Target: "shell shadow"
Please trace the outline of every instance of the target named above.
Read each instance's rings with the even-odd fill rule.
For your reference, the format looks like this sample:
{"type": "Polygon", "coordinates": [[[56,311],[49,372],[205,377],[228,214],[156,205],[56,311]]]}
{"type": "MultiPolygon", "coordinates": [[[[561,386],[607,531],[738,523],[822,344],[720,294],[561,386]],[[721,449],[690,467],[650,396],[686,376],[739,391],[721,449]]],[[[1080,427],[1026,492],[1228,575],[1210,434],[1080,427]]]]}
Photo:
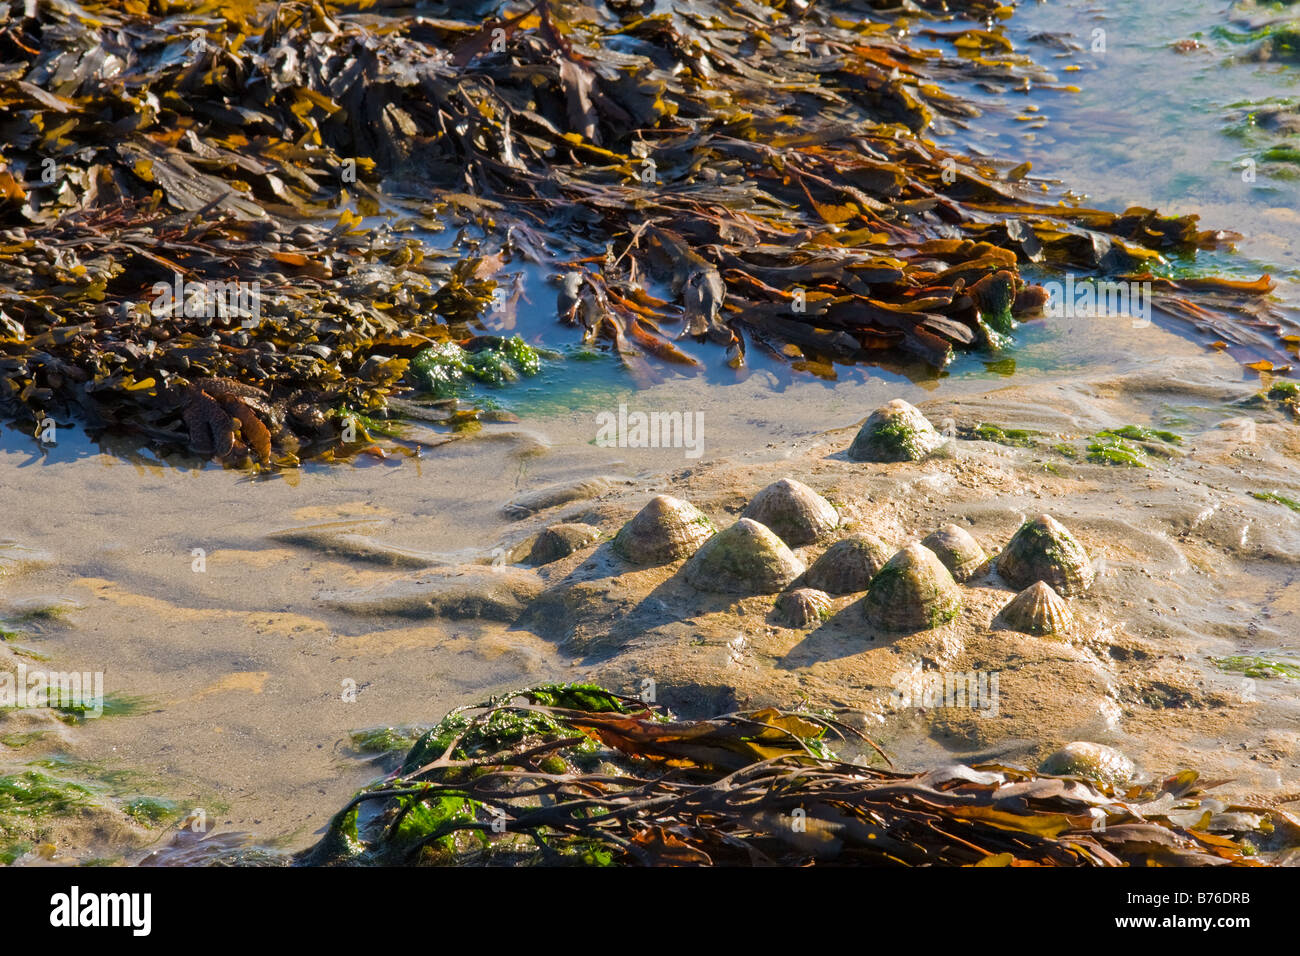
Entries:
{"type": "Polygon", "coordinates": [[[614,655],[629,642],[661,628],[712,613],[725,611],[747,596],[699,591],[684,581],[684,560],[668,571],[670,565],[644,566],[630,564],[613,551],[610,541],[602,541],[586,558],[582,564],[555,580],[548,580],[544,591],[514,624],[562,644],[576,641],[573,646],[586,661],[593,661],[614,655]],[[657,568],[669,575],[645,593],[636,583],[626,584],[623,579],[628,575],[657,568]]]}
{"type": "Polygon", "coordinates": [[[893,641],[908,635],[879,630],[866,621],[862,606],[862,599],[858,598],[813,629],[776,661],[776,667],[785,670],[795,670],[814,663],[850,657],[869,649],[886,646],[893,641]]]}

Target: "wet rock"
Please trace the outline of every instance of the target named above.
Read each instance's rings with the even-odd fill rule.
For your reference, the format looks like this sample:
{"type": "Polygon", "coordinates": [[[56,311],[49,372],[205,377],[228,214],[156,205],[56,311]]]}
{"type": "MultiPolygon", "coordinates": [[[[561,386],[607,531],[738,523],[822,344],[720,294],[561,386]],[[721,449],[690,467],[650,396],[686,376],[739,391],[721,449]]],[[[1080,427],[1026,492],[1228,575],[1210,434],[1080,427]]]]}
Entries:
{"type": "Polygon", "coordinates": [[[398,578],[370,588],[348,591],[322,593],[318,599],[326,604],[354,614],[386,616],[417,617],[435,616],[451,619],[470,619],[479,618],[513,623],[542,591],[542,580],[532,571],[518,568],[466,565],[454,568],[398,578]]]}
{"type": "Polygon", "coordinates": [[[1119,751],[1106,745],[1083,741],[1076,741],[1068,744],[1048,757],[1040,767],[1041,772],[1061,776],[1077,776],[1117,786],[1132,780],[1136,769],[1133,761],[1119,751]]]}
{"type": "Polygon", "coordinates": [[[742,517],[733,525],[710,538],[687,562],[684,569],[684,578],[688,584],[702,591],[743,594],[774,593],[787,586],[805,570],[804,565],[770,529],[751,519],[742,517]]]}
{"type": "Polygon", "coordinates": [[[715,527],[709,518],[689,503],[667,495],[659,495],[654,498],[618,532],[612,543],[613,550],[621,557],[634,564],[647,565],[662,564],[689,556],[714,534],[715,527]]]}
{"type": "Polygon", "coordinates": [[[783,478],[769,485],[757,493],[742,513],[742,517],[749,518],[764,525],[776,534],[789,546],[797,547],[813,543],[839,526],[839,515],[832,505],[806,485],[790,478],[783,478]]]}
{"type": "Polygon", "coordinates": [[[913,543],[896,553],[876,575],[862,604],[868,621],[875,626],[893,632],[911,632],[938,627],[956,617],[962,606],[962,596],[949,571],[929,549],[918,543],[913,543]]]}
{"type": "Polygon", "coordinates": [[[848,450],[848,457],[853,461],[878,462],[917,461],[931,454],[944,443],[944,439],[917,408],[900,399],[895,399],[873,412],[861,428],[848,450]]]}
{"type": "Polygon", "coordinates": [[[608,480],[601,477],[578,481],[561,483],[517,496],[502,507],[506,515],[517,520],[528,517],[543,510],[572,502],[594,498],[609,491],[613,484],[608,480]]]}

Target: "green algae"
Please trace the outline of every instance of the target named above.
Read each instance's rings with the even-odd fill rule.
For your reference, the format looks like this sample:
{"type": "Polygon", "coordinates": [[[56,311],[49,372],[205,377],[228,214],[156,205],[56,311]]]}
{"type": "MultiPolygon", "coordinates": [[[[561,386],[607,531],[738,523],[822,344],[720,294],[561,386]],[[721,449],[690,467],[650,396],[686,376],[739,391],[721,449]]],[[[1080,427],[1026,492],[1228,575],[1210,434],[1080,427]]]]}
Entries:
{"type": "Polygon", "coordinates": [[[1212,663],[1224,671],[1240,673],[1248,677],[1265,679],[1278,678],[1300,679],[1300,665],[1256,655],[1235,655],[1219,658],[1211,658],[1212,663]]]}
{"type": "Polygon", "coordinates": [[[183,811],[176,802],[161,797],[141,796],[125,802],[121,808],[123,813],[138,823],[150,827],[158,827],[179,818],[183,811]]]}
{"type": "Polygon", "coordinates": [[[1258,500],[1280,504],[1300,514],[1300,501],[1272,492],[1251,492],[1251,496],[1258,500]]]}
{"type": "Polygon", "coordinates": [[[1153,454],[1166,458],[1170,453],[1162,445],[1177,445],[1183,442],[1182,437],[1173,432],[1133,425],[1127,425],[1103,430],[1095,434],[1087,447],[1089,461],[1099,464],[1144,468],[1148,467],[1147,456],[1153,454]]]}
{"type": "Polygon", "coordinates": [[[428,727],[394,727],[388,726],[354,731],[349,734],[349,739],[353,749],[361,753],[376,754],[390,753],[397,751],[408,752],[421,737],[428,732],[428,727]]]}
{"type": "Polygon", "coordinates": [[[499,386],[538,374],[541,368],[541,358],[539,352],[516,335],[510,338],[484,337],[478,348],[467,349],[454,342],[441,343],[422,350],[412,359],[407,372],[407,381],[419,390],[438,398],[456,397],[475,383],[499,386]]]}
{"type": "Polygon", "coordinates": [[[1035,445],[1035,438],[1040,434],[1030,430],[1006,428],[995,424],[982,422],[971,431],[971,438],[1012,446],[1031,447],[1035,445]]]}

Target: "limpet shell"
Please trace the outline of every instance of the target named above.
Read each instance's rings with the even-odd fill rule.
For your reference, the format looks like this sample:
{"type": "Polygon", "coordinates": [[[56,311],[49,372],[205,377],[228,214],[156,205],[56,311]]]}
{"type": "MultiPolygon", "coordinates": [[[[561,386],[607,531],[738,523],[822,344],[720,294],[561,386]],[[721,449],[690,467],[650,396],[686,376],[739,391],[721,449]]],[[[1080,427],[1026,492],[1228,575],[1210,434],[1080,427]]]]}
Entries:
{"type": "Polygon", "coordinates": [[[804,571],[804,565],[772,531],[758,522],[742,517],[735,524],[711,537],[687,562],[684,568],[684,578],[688,584],[702,591],[745,594],[773,593],[782,590],[804,571]]]}
{"type": "Polygon", "coordinates": [[[781,538],[788,546],[795,547],[811,544],[839,526],[839,515],[835,508],[821,496],[806,485],[794,479],[784,478],[769,485],[756,494],[742,513],[742,517],[749,518],[766,526],[781,538]]]}
{"type": "Polygon", "coordinates": [[[1001,620],[1011,629],[1022,633],[1039,636],[1064,634],[1072,628],[1075,619],[1066,601],[1044,582],[1038,581],[1015,596],[1000,612],[1001,620]]]}
{"type": "Polygon", "coordinates": [[[858,533],[835,542],[813,563],[805,574],[804,583],[810,587],[836,595],[860,592],[867,589],[876,573],[885,565],[893,553],[893,549],[876,536],[868,533],[858,533]]]}
{"type": "Polygon", "coordinates": [[[1129,782],[1137,771],[1132,760],[1114,748],[1093,742],[1077,741],[1068,744],[1048,757],[1041,765],[1040,772],[1060,776],[1077,776],[1117,786],[1129,782]]]}
{"type": "Polygon", "coordinates": [[[800,588],[784,592],[778,597],[775,606],[778,616],[791,628],[804,628],[814,626],[829,616],[832,609],[832,599],[823,591],[811,588],[800,588]]]}
{"type": "Polygon", "coordinates": [[[847,453],[850,460],[878,462],[918,461],[936,450],[946,441],[918,409],[901,399],[895,399],[875,410],[861,427],[847,453]]]}
{"type": "Polygon", "coordinates": [[[911,632],[938,627],[956,617],[962,606],[962,595],[948,570],[930,550],[919,543],[913,543],[896,553],[875,576],[862,603],[868,622],[889,631],[911,632]]]}
{"type": "Polygon", "coordinates": [[[999,556],[997,563],[998,574],[1011,585],[1022,588],[1040,580],[1051,586],[1061,595],[1069,596],[1083,593],[1093,584],[1095,574],[1089,557],[1083,547],[1066,528],[1049,515],[1044,514],[1023,523],[999,556]]]}
{"type": "Polygon", "coordinates": [[[664,564],[692,554],[714,534],[715,528],[711,520],[691,504],[667,495],[658,495],[620,529],[611,543],[613,550],[631,563],[645,565],[664,564]]]}
{"type": "Polygon", "coordinates": [[[969,532],[955,524],[947,524],[923,539],[922,544],[931,550],[949,570],[956,582],[964,582],[973,577],[988,562],[988,557],[984,550],[969,532]]]}
{"type": "Polygon", "coordinates": [[[564,558],[598,540],[602,534],[599,529],[584,523],[560,523],[549,527],[539,534],[535,540],[526,561],[533,565],[544,565],[564,558]]]}

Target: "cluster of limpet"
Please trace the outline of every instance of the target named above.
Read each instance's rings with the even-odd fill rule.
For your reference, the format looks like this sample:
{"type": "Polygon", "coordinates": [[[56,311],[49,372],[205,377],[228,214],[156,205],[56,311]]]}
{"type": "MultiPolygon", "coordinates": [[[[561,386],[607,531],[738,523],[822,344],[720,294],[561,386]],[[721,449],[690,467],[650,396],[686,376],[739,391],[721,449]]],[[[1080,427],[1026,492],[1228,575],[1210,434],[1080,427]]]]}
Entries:
{"type": "Polygon", "coordinates": [[[687,558],[682,579],[700,591],[738,594],[767,594],[783,590],[805,571],[805,565],[789,548],[817,541],[839,526],[840,518],[834,507],[806,485],[788,478],[775,482],[756,494],[735,524],[719,532],[705,515],[689,503],[664,495],[657,496],[621,529],[612,542],[613,551],[633,564],[652,565],[687,558]]]}
{"type": "MultiPolygon", "coordinates": [[[[818,543],[841,526],[837,509],[805,484],[785,477],[765,487],[751,499],[736,522],[720,532],[694,505],[666,495],[656,496],[616,534],[611,547],[623,560],[640,565],[660,565],[685,558],[681,579],[699,591],[739,595],[780,594],[774,606],[778,619],[793,627],[809,627],[831,615],[834,595],[862,594],[860,611],[871,626],[889,632],[913,632],[940,627],[958,617],[964,604],[961,585],[986,572],[992,562],[977,540],[966,529],[951,523],[896,551],[872,533],[857,533],[833,542],[809,567],[790,549],[818,543]]],[[[1032,635],[1060,635],[1072,629],[1075,619],[1063,596],[1083,593],[1096,577],[1084,547],[1052,516],[1042,515],[1023,524],[995,560],[1000,578],[1021,589],[997,617],[1008,628],[1032,635]]],[[[917,409],[898,399],[877,410],[862,427],[849,450],[850,459],[878,461],[919,460],[944,441],[917,409]]],[[[559,526],[538,539],[537,551],[579,546],[589,532],[584,526],[559,526]]]]}

